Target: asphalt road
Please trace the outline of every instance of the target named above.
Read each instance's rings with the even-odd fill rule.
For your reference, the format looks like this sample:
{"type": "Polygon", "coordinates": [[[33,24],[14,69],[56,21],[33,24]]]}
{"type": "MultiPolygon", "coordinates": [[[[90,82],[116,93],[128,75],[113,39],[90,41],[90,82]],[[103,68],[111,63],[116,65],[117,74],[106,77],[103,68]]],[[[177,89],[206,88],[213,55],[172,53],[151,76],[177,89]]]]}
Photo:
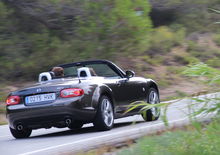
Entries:
{"type": "MultiPolygon", "coordinates": [[[[84,151],[101,146],[114,144],[131,139],[142,137],[143,135],[150,134],[166,129],[162,120],[158,120],[153,122],[145,122],[140,115],[136,115],[134,116],[115,120],[115,125],[113,129],[109,131],[102,132],[98,132],[93,128],[91,124],[84,125],[83,129],[76,131],[72,131],[67,128],[59,129],[54,128],[48,129],[44,129],[34,130],[30,138],[24,139],[14,139],[11,135],[7,125],[0,126],[0,154],[5,155],[11,155],[18,154],[22,155],[37,154],[61,154],[71,152],[80,152],[84,151]]],[[[167,112],[167,116],[170,126],[169,128],[179,126],[186,125],[190,123],[189,118],[187,115],[189,112],[189,105],[195,104],[192,100],[188,99],[173,101],[169,107],[167,112]]],[[[202,117],[200,116],[197,120],[203,121],[209,119],[211,116],[202,117]]],[[[212,97],[220,94],[216,93],[214,94],[210,94],[205,96],[201,96],[201,98],[208,97],[212,97]]],[[[200,103],[193,107],[198,108],[202,105],[200,103]]]]}

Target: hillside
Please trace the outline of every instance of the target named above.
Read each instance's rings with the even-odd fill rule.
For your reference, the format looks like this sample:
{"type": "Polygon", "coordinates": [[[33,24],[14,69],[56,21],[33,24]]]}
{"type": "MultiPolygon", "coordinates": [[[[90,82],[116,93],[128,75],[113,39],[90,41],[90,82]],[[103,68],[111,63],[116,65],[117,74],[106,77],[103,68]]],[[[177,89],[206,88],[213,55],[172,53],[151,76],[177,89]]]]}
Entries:
{"type": "Polygon", "coordinates": [[[183,96],[202,91],[209,91],[208,87],[197,80],[199,79],[189,79],[180,74],[188,64],[195,63],[201,61],[206,63],[213,67],[220,68],[220,35],[218,32],[219,25],[214,24],[220,17],[214,13],[209,11],[208,8],[218,8],[219,4],[217,0],[210,1],[206,0],[197,0],[193,1],[187,0],[150,0],[150,2],[143,0],[136,0],[135,3],[131,0],[121,1],[123,0],[116,1],[108,0],[104,2],[100,0],[83,1],[79,0],[70,0],[66,1],[58,0],[1,0],[0,5],[0,62],[1,100],[4,100],[5,92],[12,91],[11,87],[15,88],[20,87],[28,82],[36,81],[37,76],[40,72],[49,70],[53,66],[62,63],[90,59],[109,59],[125,69],[132,69],[138,75],[155,79],[159,83],[163,99],[178,96],[183,96]]]}

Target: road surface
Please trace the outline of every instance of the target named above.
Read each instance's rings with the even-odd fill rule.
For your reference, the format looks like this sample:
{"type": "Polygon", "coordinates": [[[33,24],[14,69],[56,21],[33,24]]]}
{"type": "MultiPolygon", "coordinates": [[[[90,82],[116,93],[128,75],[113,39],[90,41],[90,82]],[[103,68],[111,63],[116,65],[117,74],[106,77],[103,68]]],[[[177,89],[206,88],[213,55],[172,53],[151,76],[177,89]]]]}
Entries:
{"type": "MultiPolygon", "coordinates": [[[[30,138],[24,139],[16,139],[12,137],[9,130],[7,125],[0,126],[0,154],[5,155],[13,155],[17,154],[21,155],[44,154],[61,154],[71,152],[82,152],[94,148],[105,145],[109,145],[119,143],[131,139],[142,137],[143,135],[150,134],[166,129],[162,120],[158,120],[153,122],[145,122],[139,114],[134,116],[115,120],[115,125],[113,129],[109,131],[97,132],[92,126],[92,124],[87,124],[80,130],[76,131],[72,131],[67,128],[59,129],[55,128],[34,130],[30,138]]],[[[190,123],[187,115],[189,112],[189,106],[194,102],[189,99],[182,99],[184,100],[171,101],[175,103],[173,103],[168,107],[167,116],[170,126],[170,127],[186,125],[190,123]]],[[[200,97],[203,98],[208,96],[209,98],[220,94],[215,92],[215,94],[211,94],[204,96],[200,97]]],[[[203,121],[212,116],[200,117],[199,120],[203,121]]],[[[202,104],[200,103],[194,107],[198,107],[202,104]]]]}

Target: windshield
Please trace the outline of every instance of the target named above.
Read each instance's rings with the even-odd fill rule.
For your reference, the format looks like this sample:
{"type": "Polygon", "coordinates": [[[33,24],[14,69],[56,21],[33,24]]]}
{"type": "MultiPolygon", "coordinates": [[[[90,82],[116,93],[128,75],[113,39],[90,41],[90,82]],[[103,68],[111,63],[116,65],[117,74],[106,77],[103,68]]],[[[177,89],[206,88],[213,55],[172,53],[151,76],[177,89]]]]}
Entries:
{"type": "Polygon", "coordinates": [[[107,65],[109,64],[105,64],[99,63],[100,64],[95,64],[79,65],[72,65],[74,66],[63,67],[64,71],[64,77],[78,77],[77,71],[78,69],[84,67],[88,67],[91,71],[92,69],[93,75],[94,76],[107,77],[116,78],[120,78],[120,75],[117,75],[119,74],[115,72],[112,68],[107,65]]]}

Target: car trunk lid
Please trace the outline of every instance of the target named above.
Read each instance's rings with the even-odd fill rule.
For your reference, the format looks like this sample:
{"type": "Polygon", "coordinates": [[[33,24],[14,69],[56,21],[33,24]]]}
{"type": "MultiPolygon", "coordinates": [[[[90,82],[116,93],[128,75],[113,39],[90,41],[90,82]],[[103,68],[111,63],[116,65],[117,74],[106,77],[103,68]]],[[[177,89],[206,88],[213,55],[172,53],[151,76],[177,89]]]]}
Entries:
{"type": "Polygon", "coordinates": [[[39,83],[30,87],[23,89],[17,91],[12,93],[11,95],[16,95],[21,97],[21,103],[23,103],[26,105],[33,105],[50,103],[56,100],[60,95],[60,91],[67,88],[77,87],[77,84],[80,83],[76,80],[56,80],[48,82],[40,83],[39,83]]]}

